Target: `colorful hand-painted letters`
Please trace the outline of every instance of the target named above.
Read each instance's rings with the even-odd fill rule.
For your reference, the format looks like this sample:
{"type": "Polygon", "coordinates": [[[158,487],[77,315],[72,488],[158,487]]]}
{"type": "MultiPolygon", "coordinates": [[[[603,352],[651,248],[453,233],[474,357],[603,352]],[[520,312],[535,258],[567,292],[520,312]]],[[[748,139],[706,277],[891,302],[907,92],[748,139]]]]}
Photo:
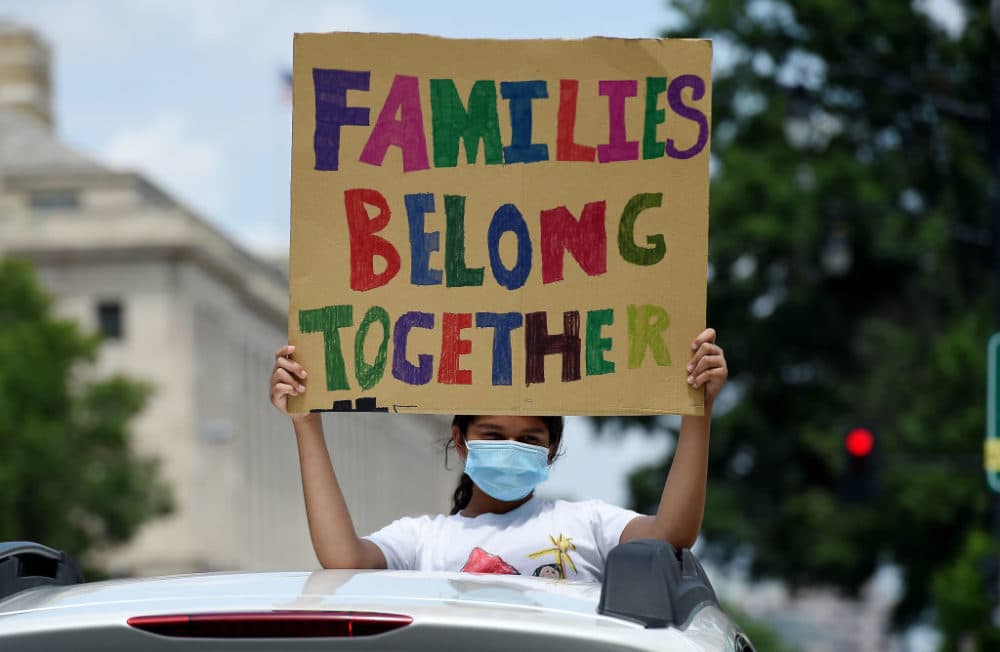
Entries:
{"type": "MultiPolygon", "coordinates": [[[[398,147],[402,155],[402,172],[414,172],[431,168],[456,167],[460,143],[464,143],[468,163],[476,163],[481,142],[484,165],[549,162],[549,144],[532,141],[534,101],[550,101],[547,80],[511,81],[476,80],[464,103],[453,79],[429,79],[426,84],[431,100],[430,126],[433,157],[428,154],[427,123],[423,118],[420,80],[413,76],[396,74],[373,126],[370,121],[371,107],[347,105],[347,90],[368,91],[372,72],[313,68],[316,128],[314,144],[315,170],[336,171],[340,165],[342,128],[365,128],[368,135],[357,161],[381,167],[389,146],[398,147]],[[501,100],[508,103],[511,135],[509,144],[503,145],[499,123],[498,86],[501,100]]],[[[684,101],[683,90],[690,89],[694,103],[705,97],[706,81],[697,75],[685,74],[669,80],[665,77],[647,77],[645,83],[642,159],[666,157],[689,159],[702,151],[708,142],[709,126],[705,113],[684,101]],[[664,94],[671,114],[698,126],[694,141],[681,150],[673,138],[657,140],[657,126],[666,122],[667,110],[657,108],[664,94]]],[[[595,95],[607,96],[608,141],[592,146],[573,142],[579,99],[580,80],[560,79],[554,160],[609,163],[640,160],[639,140],[627,140],[625,101],[638,94],[639,80],[600,80],[595,95]]]]}

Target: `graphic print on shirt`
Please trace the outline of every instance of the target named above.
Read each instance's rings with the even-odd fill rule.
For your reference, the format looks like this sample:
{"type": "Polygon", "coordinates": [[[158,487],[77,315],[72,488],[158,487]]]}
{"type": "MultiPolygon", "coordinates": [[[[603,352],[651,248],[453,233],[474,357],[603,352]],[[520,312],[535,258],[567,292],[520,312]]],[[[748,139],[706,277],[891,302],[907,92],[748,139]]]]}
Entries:
{"type": "Polygon", "coordinates": [[[566,565],[567,563],[574,574],[578,572],[570,553],[576,551],[576,547],[572,542],[572,538],[566,537],[561,532],[558,537],[549,536],[552,547],[547,548],[533,552],[528,555],[531,559],[537,559],[550,555],[555,555],[555,562],[536,568],[533,575],[543,577],[552,577],[552,571],[558,571],[558,578],[563,579],[567,578],[566,565]]]}
{"type": "Polygon", "coordinates": [[[500,556],[491,554],[485,550],[479,547],[475,547],[470,554],[461,571],[464,572],[513,575],[520,575],[519,571],[511,565],[504,561],[500,556]]]}
{"type": "Polygon", "coordinates": [[[561,567],[557,564],[551,563],[549,564],[545,564],[536,568],[533,573],[533,576],[549,579],[564,579],[561,567]]]}

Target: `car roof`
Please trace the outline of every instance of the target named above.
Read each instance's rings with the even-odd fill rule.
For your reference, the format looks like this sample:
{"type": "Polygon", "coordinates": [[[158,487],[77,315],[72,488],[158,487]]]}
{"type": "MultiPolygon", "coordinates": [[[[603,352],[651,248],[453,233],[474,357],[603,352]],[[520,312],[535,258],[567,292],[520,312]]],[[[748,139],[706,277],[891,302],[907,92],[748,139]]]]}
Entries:
{"type": "MultiPolygon", "coordinates": [[[[376,649],[398,649],[387,643],[399,644],[399,649],[434,649],[446,634],[449,649],[460,642],[481,652],[491,649],[489,641],[507,642],[496,649],[560,649],[571,644],[575,650],[606,649],[721,650],[726,640],[732,640],[733,623],[712,604],[700,609],[683,630],[671,627],[655,630],[627,620],[596,613],[601,585],[537,578],[442,572],[325,570],[312,572],[212,573],[31,588],[0,601],[0,648],[5,640],[39,644],[36,649],[54,648],[62,641],[99,640],[102,649],[127,649],[140,644],[150,650],[178,641],[134,630],[126,624],[129,618],[169,614],[194,614],[289,611],[302,612],[373,612],[410,616],[414,625],[378,637],[384,645],[376,649]]],[[[358,646],[360,639],[348,642],[358,646]]]]}
{"type": "Polygon", "coordinates": [[[464,573],[407,571],[321,570],[312,572],[207,573],[96,582],[26,591],[0,602],[0,615],[30,611],[107,606],[124,603],[132,606],[195,601],[231,605],[237,602],[302,609],[327,608],[345,603],[355,604],[359,602],[448,604],[457,600],[467,604],[489,604],[511,608],[538,608],[592,615],[601,589],[600,584],[524,577],[464,573]]]}

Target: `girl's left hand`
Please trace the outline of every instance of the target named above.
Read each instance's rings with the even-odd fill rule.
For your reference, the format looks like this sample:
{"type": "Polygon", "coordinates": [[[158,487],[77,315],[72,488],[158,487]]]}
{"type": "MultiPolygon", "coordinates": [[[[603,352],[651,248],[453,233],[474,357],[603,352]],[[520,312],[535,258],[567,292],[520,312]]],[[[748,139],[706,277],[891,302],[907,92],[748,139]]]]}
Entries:
{"type": "Polygon", "coordinates": [[[723,349],[716,344],[716,331],[709,327],[696,337],[691,345],[693,355],[687,367],[688,375],[687,383],[695,388],[704,386],[706,403],[710,403],[720,392],[728,377],[728,369],[724,354],[723,349]]]}

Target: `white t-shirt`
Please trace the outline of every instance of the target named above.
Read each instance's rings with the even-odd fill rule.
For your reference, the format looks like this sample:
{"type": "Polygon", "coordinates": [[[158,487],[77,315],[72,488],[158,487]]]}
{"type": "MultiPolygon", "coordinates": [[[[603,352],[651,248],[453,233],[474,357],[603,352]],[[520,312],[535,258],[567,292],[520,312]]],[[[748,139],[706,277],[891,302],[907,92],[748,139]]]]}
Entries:
{"type": "Polygon", "coordinates": [[[532,499],[505,514],[486,513],[472,518],[459,514],[400,518],[367,537],[381,548],[389,569],[452,571],[531,575],[600,582],[608,552],[618,543],[625,527],[638,513],[595,500],[576,502],[532,499]]]}

